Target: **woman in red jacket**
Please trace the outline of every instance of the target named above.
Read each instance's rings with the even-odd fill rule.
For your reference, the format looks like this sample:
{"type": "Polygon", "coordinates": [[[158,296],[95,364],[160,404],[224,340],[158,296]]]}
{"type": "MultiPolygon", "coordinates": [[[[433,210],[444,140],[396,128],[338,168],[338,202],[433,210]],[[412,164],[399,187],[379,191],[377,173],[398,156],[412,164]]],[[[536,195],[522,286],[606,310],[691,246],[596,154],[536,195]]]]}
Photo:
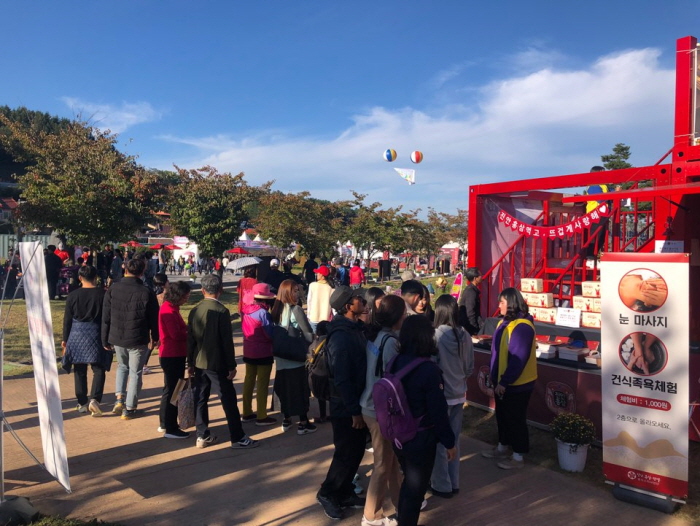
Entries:
{"type": "Polygon", "coordinates": [[[160,344],[159,351],[160,363],[164,377],[164,384],[160,407],[160,424],[159,431],[164,432],[164,438],[179,439],[187,438],[189,434],[179,428],[177,420],[178,412],[177,407],[169,402],[179,379],[184,377],[186,367],[187,345],[187,326],[180,313],[180,306],[188,301],[191,289],[189,283],[184,281],[166,283],[164,294],[164,301],[160,308],[158,321],[160,344]]]}

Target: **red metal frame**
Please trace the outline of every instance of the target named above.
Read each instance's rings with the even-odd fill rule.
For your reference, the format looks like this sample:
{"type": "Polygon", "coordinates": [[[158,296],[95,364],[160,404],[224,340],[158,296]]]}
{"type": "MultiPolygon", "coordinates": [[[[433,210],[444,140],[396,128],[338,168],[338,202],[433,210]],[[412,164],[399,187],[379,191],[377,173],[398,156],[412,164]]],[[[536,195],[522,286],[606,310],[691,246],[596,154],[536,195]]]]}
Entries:
{"type": "MultiPolygon", "coordinates": [[[[691,242],[698,238],[697,221],[688,219],[697,216],[689,212],[688,202],[697,206],[700,192],[700,139],[694,136],[692,111],[695,88],[695,55],[697,51],[697,38],[689,36],[677,40],[675,125],[673,146],[655,165],[592,173],[583,173],[476,185],[469,187],[468,266],[480,266],[484,275],[495,262],[486,261],[490,247],[484,247],[482,218],[486,212],[484,204],[489,197],[541,199],[543,212],[542,224],[556,224],[556,201],[565,204],[580,203],[594,199],[588,196],[562,197],[550,191],[601,184],[634,183],[632,189],[606,194],[606,200],[612,201],[614,213],[610,220],[610,240],[604,239],[609,251],[654,251],[654,240],[683,240],[689,253],[691,242]],[[634,205],[631,210],[621,210],[621,200],[631,198],[634,205]],[[640,181],[651,181],[652,187],[640,189],[636,188],[640,181]],[[640,210],[638,204],[651,201],[651,210],[640,210]],[[661,163],[672,153],[671,162],[661,163]]],[[[514,267],[515,258],[508,259],[507,253],[500,258],[500,263],[510,263],[509,273],[513,276],[546,278],[552,255],[546,241],[541,264],[535,261],[536,246],[534,240],[529,246],[527,239],[513,244],[510,253],[522,246],[522,263],[518,269],[514,267]]],[[[573,258],[569,252],[569,263],[557,279],[550,280],[549,289],[566,279],[570,285],[597,275],[595,268],[590,274],[584,265],[576,265],[581,259],[580,253],[573,258]]],[[[691,285],[700,285],[700,271],[691,267],[691,285]]],[[[488,315],[493,310],[488,293],[483,295],[488,315]]],[[[502,285],[485,278],[487,290],[502,285]]],[[[587,241],[595,244],[596,253],[600,249],[597,238],[587,241]]],[[[700,312],[700,305],[691,305],[691,311],[700,312]]],[[[579,250],[585,247],[586,239],[580,239],[579,250]]]]}

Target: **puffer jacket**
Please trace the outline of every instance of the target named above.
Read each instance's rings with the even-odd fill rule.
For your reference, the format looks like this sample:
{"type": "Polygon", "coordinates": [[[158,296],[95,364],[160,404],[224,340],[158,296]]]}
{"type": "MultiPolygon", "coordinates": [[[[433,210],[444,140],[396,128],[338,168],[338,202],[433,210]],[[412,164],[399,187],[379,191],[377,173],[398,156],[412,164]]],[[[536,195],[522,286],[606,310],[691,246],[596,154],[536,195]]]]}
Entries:
{"type": "Polygon", "coordinates": [[[106,292],[103,307],[101,338],[104,346],[113,345],[124,347],[130,347],[148,344],[150,340],[159,341],[158,326],[159,305],[155,293],[146,287],[141,279],[134,277],[124,277],[121,281],[113,284],[106,292]]]}

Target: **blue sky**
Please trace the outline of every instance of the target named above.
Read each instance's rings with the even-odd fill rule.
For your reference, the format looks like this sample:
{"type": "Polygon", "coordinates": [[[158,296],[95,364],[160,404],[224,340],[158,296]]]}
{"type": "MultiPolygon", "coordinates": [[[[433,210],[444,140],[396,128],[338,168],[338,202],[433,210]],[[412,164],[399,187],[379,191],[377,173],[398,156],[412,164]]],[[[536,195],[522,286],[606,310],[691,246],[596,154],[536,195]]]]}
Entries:
{"type": "Polygon", "coordinates": [[[215,166],[221,171],[244,172],[252,185],[275,179],[274,189],[311,192],[312,196],[334,200],[351,198],[350,190],[368,194],[368,201],[412,209],[430,207],[451,213],[466,207],[469,184],[585,172],[620,141],[631,146],[634,166],[653,164],[672,146],[676,39],[689,35],[700,36],[700,3],[696,0],[648,1],[467,1],[362,0],[341,2],[301,1],[170,1],[72,2],[48,0],[38,3],[0,2],[0,32],[2,36],[0,104],[22,106],[66,117],[80,116],[119,134],[121,149],[151,168],[215,166]],[[416,168],[416,185],[408,186],[391,168],[416,168]],[[390,164],[381,159],[387,147],[398,151],[398,159],[390,164]],[[422,150],[424,163],[413,166],[409,158],[412,150],[422,150]]]}

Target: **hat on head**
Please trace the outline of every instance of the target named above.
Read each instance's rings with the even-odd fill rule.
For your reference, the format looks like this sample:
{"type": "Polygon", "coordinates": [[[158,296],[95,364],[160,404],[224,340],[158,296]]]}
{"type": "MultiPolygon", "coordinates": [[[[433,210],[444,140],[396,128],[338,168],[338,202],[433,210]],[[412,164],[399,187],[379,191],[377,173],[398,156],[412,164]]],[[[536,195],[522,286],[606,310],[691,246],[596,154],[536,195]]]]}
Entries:
{"type": "Polygon", "coordinates": [[[330,272],[328,267],[324,265],[322,265],[312,271],[315,273],[320,274],[325,277],[328,277],[330,272]]]}
{"type": "Polygon", "coordinates": [[[278,259],[274,258],[270,260],[270,267],[279,267],[280,262],[278,259]]]}
{"type": "Polygon", "coordinates": [[[255,299],[273,299],[277,296],[271,292],[270,287],[267,283],[256,283],[252,288],[245,293],[244,298],[244,303],[249,304],[253,304],[255,299]]]}
{"type": "Polygon", "coordinates": [[[330,298],[330,305],[334,310],[339,311],[356,296],[360,297],[364,297],[364,290],[360,288],[354,290],[347,286],[337,286],[333,291],[330,298]]]}
{"type": "Polygon", "coordinates": [[[409,270],[405,270],[401,275],[401,279],[402,281],[406,281],[415,279],[415,274],[413,271],[409,270]]]}

